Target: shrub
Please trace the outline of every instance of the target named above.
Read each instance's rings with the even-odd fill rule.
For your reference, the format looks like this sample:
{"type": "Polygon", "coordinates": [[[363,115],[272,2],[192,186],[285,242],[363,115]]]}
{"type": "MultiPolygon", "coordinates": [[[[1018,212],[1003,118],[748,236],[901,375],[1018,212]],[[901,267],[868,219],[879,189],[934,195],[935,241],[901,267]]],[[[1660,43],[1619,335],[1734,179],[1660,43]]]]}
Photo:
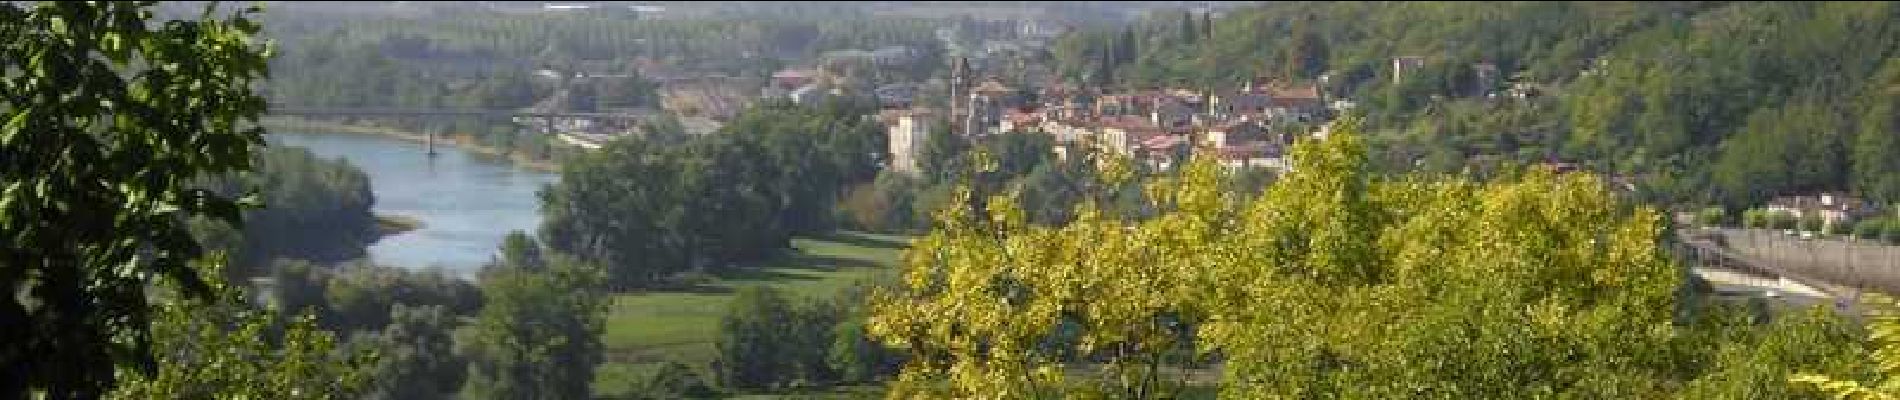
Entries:
{"type": "Polygon", "coordinates": [[[635,398],[646,399],[712,398],[718,395],[709,383],[704,380],[702,376],[686,365],[675,361],[670,361],[658,367],[635,391],[635,398]]]}
{"type": "Polygon", "coordinates": [[[1706,227],[1721,226],[1727,222],[1726,210],[1719,207],[1709,207],[1701,210],[1696,213],[1695,218],[1696,222],[1701,225],[1706,227]]]}
{"type": "Polygon", "coordinates": [[[1800,217],[1798,221],[1799,225],[1797,229],[1804,232],[1819,232],[1823,230],[1827,224],[1826,221],[1817,215],[1810,215],[1808,216],[1800,217]]]}
{"type": "Polygon", "coordinates": [[[1772,229],[1795,229],[1798,218],[1793,213],[1785,212],[1767,212],[1768,225],[1772,229]]]}
{"type": "Polygon", "coordinates": [[[1759,229],[1768,227],[1770,217],[1766,211],[1761,209],[1749,209],[1744,212],[1742,216],[1743,224],[1745,228],[1750,228],[1759,229]]]}
{"type": "Polygon", "coordinates": [[[1855,224],[1853,231],[1854,236],[1861,239],[1872,240],[1879,239],[1888,222],[1882,219],[1867,219],[1855,224]]]}

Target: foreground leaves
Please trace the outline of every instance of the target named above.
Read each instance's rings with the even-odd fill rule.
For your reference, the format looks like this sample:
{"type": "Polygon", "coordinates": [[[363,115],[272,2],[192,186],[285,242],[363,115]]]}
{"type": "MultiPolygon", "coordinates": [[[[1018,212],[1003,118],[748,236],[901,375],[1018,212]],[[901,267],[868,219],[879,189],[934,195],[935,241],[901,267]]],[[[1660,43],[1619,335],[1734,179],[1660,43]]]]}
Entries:
{"type": "MultiPolygon", "coordinates": [[[[891,397],[1022,398],[1173,398],[1214,387],[1230,398],[1331,397],[1363,398],[1656,397],[1672,394],[1705,373],[1744,367],[1725,358],[1709,362],[1703,352],[1723,346],[1674,323],[1683,273],[1658,248],[1663,223],[1654,209],[1621,207],[1602,181],[1590,175],[1533,171],[1493,182],[1417,176],[1382,182],[1371,178],[1353,120],[1347,120],[1328,139],[1304,141],[1292,150],[1293,168],[1258,199],[1244,201],[1220,190],[1221,172],[1211,159],[1197,158],[1178,174],[1149,183],[1146,193],[1158,215],[1132,222],[1106,215],[1092,203],[1081,205],[1073,222],[1059,227],[1029,225],[1008,194],[977,203],[967,189],[939,216],[937,228],[906,253],[904,285],[876,297],[871,334],[912,353],[891,397]]],[[[1787,360],[1839,359],[1839,352],[1785,350],[1787,360]]],[[[1813,336],[1819,349],[1842,348],[1844,334],[1813,336]]],[[[1770,331],[1736,322],[1721,329],[1770,331]]],[[[1696,383],[1704,391],[1743,390],[1696,383]]]]}

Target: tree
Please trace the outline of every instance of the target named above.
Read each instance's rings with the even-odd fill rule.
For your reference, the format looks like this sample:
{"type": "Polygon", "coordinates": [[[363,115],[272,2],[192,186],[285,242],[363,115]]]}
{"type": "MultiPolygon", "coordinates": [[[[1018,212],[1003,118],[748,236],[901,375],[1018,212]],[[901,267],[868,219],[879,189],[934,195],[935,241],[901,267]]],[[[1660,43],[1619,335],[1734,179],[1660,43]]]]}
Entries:
{"type": "Polygon", "coordinates": [[[380,332],[358,340],[363,346],[377,351],[379,358],[369,371],[368,386],[364,399],[446,399],[462,386],[467,369],[466,363],[454,351],[454,344],[450,334],[456,327],[455,316],[448,313],[445,307],[434,305],[413,307],[397,303],[389,311],[391,323],[380,332]]]}
{"type": "Polygon", "coordinates": [[[485,271],[481,281],[484,304],[465,338],[456,341],[468,363],[468,375],[460,395],[480,399],[567,399],[588,397],[594,370],[602,358],[600,336],[608,303],[602,284],[603,272],[591,265],[558,256],[548,260],[548,270],[530,270],[517,266],[505,265],[485,271]]]}
{"type": "Polygon", "coordinates": [[[720,334],[714,339],[717,357],[713,364],[715,375],[722,385],[738,388],[771,388],[787,385],[799,375],[800,360],[791,353],[803,344],[792,341],[797,318],[794,306],[781,292],[768,287],[746,287],[737,294],[720,322],[720,334]]]}
{"type": "Polygon", "coordinates": [[[1308,16],[1295,22],[1292,29],[1292,42],[1286,49],[1284,55],[1281,59],[1287,69],[1283,72],[1283,76],[1288,79],[1305,79],[1315,77],[1325,69],[1329,50],[1325,42],[1314,30],[1312,16],[1308,16]]]}
{"type": "Polygon", "coordinates": [[[1683,274],[1658,247],[1662,218],[1652,208],[1620,206],[1606,183],[1590,175],[1538,171],[1488,182],[1418,176],[1384,181],[1371,176],[1355,124],[1348,120],[1325,139],[1297,143],[1291,152],[1292,168],[1259,198],[1242,203],[1221,190],[1220,167],[1205,155],[1189,162],[1179,174],[1148,183],[1145,198],[1155,214],[1132,221],[1108,218],[1087,202],[1066,226],[1029,225],[1009,196],[993,196],[980,214],[966,189],[906,257],[904,286],[875,295],[870,333],[912,357],[891,388],[897,396],[1042,398],[1047,397],[1175,397],[1188,385],[1185,373],[1220,355],[1224,396],[1505,398],[1534,392],[1553,397],[1655,397],[1699,376],[1684,366],[1707,353],[1682,335],[1731,329],[1724,319],[1701,331],[1677,327],[1676,302],[1683,274]]]}
{"type": "Polygon", "coordinates": [[[1699,211],[1695,214],[1697,223],[1706,227],[1713,227],[1723,225],[1726,221],[1726,210],[1719,207],[1708,207],[1699,211]]]}
{"type": "Polygon", "coordinates": [[[961,168],[958,162],[970,145],[950,129],[947,124],[934,124],[932,129],[926,136],[924,142],[919,150],[917,162],[920,171],[925,173],[925,183],[934,183],[950,181],[957,179],[954,174],[961,168]]]}
{"type": "Polygon", "coordinates": [[[666,361],[635,389],[633,398],[643,399],[713,398],[717,393],[701,376],[686,365],[675,361],[666,361]]]}
{"type": "Polygon", "coordinates": [[[1871,343],[1874,372],[1867,381],[1853,376],[1832,376],[1811,372],[1803,372],[1789,375],[1788,379],[1792,384],[1816,389],[1834,398],[1845,399],[1888,399],[1900,397],[1900,390],[1896,390],[1896,377],[1900,377],[1900,360],[1895,359],[1900,356],[1900,307],[1896,307],[1894,298],[1881,294],[1871,294],[1863,301],[1873,314],[1868,322],[1867,337],[1871,343]]]}
{"type": "Polygon", "coordinates": [[[14,397],[28,391],[54,398],[92,398],[114,386],[117,367],[130,367],[146,375],[157,372],[150,329],[154,312],[146,290],[153,285],[177,289],[185,298],[210,299],[207,276],[188,262],[204,254],[187,229],[187,217],[204,215],[231,224],[239,221],[240,202],[193,186],[199,177],[249,169],[252,148],[261,144],[263,130],[255,125],[266,104],[251,88],[265,73],[269,48],[257,38],[256,7],[225,16],[154,23],[150,2],[44,2],[28,8],[12,2],[0,5],[0,70],[7,71],[0,86],[0,172],[0,230],[11,233],[0,253],[0,291],[17,294],[0,301],[0,325],[15,327],[0,332],[0,364],[16,366],[0,376],[0,387],[14,397]]]}
{"type": "MultiPolygon", "coordinates": [[[[157,349],[158,370],[150,374],[129,373],[107,397],[117,399],[192,398],[238,399],[257,398],[292,398],[333,399],[354,398],[363,392],[370,367],[381,359],[370,352],[338,349],[333,333],[321,329],[306,313],[285,321],[272,311],[251,309],[236,288],[227,287],[214,275],[210,280],[211,299],[182,299],[157,307],[151,333],[157,349]]],[[[207,269],[216,270],[214,262],[200,262],[207,269]]]]}

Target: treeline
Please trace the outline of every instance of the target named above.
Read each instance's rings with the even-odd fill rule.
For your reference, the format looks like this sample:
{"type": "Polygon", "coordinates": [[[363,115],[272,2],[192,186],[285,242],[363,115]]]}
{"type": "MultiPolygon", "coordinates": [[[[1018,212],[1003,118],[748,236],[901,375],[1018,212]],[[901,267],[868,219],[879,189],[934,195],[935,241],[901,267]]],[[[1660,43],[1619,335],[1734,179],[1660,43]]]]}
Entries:
{"type": "Polygon", "coordinates": [[[1125,29],[1082,32],[1065,38],[1051,51],[1059,69],[1073,79],[1135,86],[1173,84],[1232,88],[1255,75],[1310,82],[1325,74],[1334,97],[1354,100],[1367,115],[1376,164],[1383,169],[1452,172],[1510,162],[1569,161],[1596,171],[1634,177],[1643,199],[1671,203],[1719,204],[1738,210],[1776,195],[1842,189],[1885,204],[1900,200],[1900,129],[1894,124],[1892,87],[1899,82],[1900,8],[1889,2],[1524,2],[1491,4],[1431,2],[1389,4],[1273,2],[1210,20],[1164,14],[1125,29]],[[1406,75],[1394,77],[1393,58],[1422,56],[1424,64],[1406,75]],[[1512,85],[1522,83],[1527,99],[1513,99],[1512,85]],[[1477,72],[1482,62],[1497,67],[1490,77],[1477,72]]]}
{"type": "MultiPolygon", "coordinates": [[[[682,71],[711,72],[762,79],[789,62],[812,58],[826,51],[904,45],[925,55],[938,54],[933,21],[912,19],[703,19],[631,21],[612,14],[581,13],[565,15],[514,15],[462,14],[417,20],[390,18],[346,21],[329,28],[287,29],[272,33],[286,49],[272,61],[273,78],[267,92],[274,102],[329,106],[463,106],[517,107],[529,104],[552,91],[522,89],[530,71],[542,68],[593,74],[639,75],[635,69],[637,58],[666,63],[682,71]]],[[[650,88],[607,80],[586,87],[599,92],[604,99],[631,99],[613,102],[625,106],[653,106],[650,88]]]]}
{"type": "Polygon", "coordinates": [[[192,221],[193,234],[208,248],[227,251],[233,267],[226,272],[234,278],[268,275],[265,265],[278,258],[302,259],[330,263],[362,257],[367,246],[379,236],[376,219],[371,211],[374,201],[367,174],[343,160],[327,160],[315,156],[307,149],[292,147],[270,147],[256,153],[253,171],[208,180],[204,185],[215,192],[236,197],[254,189],[263,207],[246,211],[242,229],[202,219],[192,221]]]}
{"type": "Polygon", "coordinates": [[[657,284],[686,271],[712,272],[740,262],[765,258],[787,248],[792,235],[822,233],[837,227],[831,212],[844,186],[874,178],[885,146],[881,128],[864,117],[872,105],[835,100],[816,107],[803,107],[780,101],[752,108],[714,134],[690,138],[676,132],[620,139],[563,165],[562,179],[542,193],[543,226],[540,234],[552,249],[609,267],[610,283],[619,289],[657,284]]]}

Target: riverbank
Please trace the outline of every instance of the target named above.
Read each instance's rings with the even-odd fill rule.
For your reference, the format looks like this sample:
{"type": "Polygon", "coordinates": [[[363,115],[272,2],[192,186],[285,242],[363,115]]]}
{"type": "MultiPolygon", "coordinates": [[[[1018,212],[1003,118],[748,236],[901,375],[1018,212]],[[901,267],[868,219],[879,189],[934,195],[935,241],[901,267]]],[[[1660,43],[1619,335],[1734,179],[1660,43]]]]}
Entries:
{"type": "MultiPolygon", "coordinates": [[[[418,143],[428,142],[428,138],[424,134],[391,127],[350,124],[293,117],[271,116],[262,119],[261,124],[268,129],[309,129],[345,133],[375,135],[418,143]]],[[[439,144],[455,146],[465,151],[499,159],[504,159],[519,167],[540,172],[559,172],[559,166],[552,162],[532,159],[524,155],[477,143],[470,134],[450,134],[437,138],[439,144]]]]}

